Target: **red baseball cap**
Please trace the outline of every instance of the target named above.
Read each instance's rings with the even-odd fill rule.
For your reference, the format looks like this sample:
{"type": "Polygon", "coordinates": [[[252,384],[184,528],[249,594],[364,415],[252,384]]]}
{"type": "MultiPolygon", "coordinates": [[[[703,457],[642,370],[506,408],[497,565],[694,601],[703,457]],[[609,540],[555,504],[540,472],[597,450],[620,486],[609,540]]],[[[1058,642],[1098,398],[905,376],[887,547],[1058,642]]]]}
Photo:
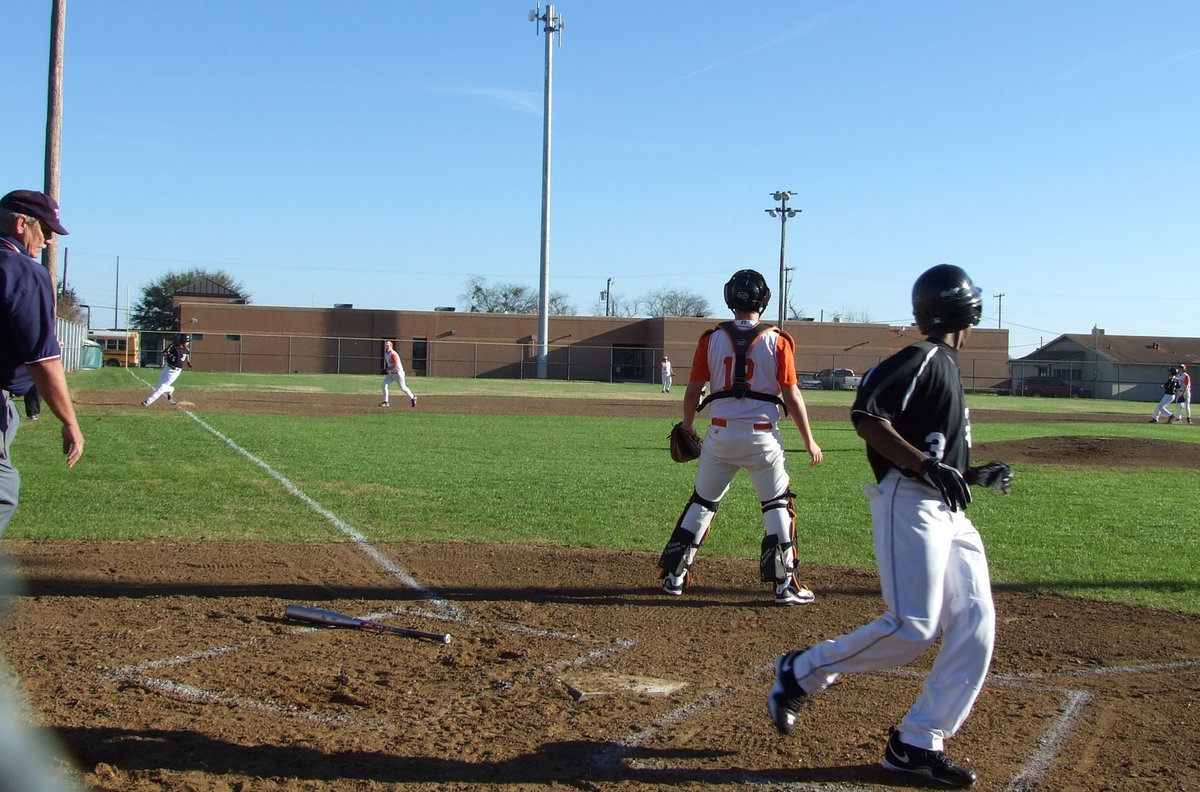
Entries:
{"type": "Polygon", "coordinates": [[[0,209],[7,210],[36,218],[55,233],[61,235],[69,234],[59,221],[59,208],[57,202],[51,197],[41,192],[28,190],[15,190],[0,198],[0,209]]]}

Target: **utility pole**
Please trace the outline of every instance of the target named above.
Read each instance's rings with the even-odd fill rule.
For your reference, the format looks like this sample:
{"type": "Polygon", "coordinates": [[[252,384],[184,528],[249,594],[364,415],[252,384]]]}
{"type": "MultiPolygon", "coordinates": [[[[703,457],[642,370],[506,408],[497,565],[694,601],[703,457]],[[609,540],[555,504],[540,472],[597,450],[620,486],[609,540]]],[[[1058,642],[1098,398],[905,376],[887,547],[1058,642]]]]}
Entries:
{"type": "MultiPolygon", "coordinates": [[[[61,134],[63,91],[63,51],[65,35],[65,0],[53,0],[52,5],[48,87],[44,174],[44,192],[58,203],[61,150],[61,134]]],[[[57,245],[48,245],[43,249],[42,262],[50,274],[52,292],[55,296],[55,315],[57,315],[57,245]]]]}
{"type": "Polygon", "coordinates": [[[539,295],[538,345],[537,378],[545,379],[547,375],[549,344],[548,314],[549,310],[549,242],[550,220],[552,71],[552,41],[556,32],[561,47],[561,32],[564,26],[561,17],[555,14],[554,5],[547,5],[546,13],[540,14],[540,2],[537,10],[529,11],[529,21],[544,23],[545,41],[545,70],[544,95],[542,201],[541,224],[541,249],[539,295]]]}
{"type": "Polygon", "coordinates": [[[606,284],[605,297],[606,303],[605,307],[606,311],[605,316],[608,317],[611,315],[611,308],[612,304],[611,297],[611,288],[612,278],[608,278],[606,284]]]}
{"type": "Polygon", "coordinates": [[[993,296],[998,300],[998,310],[997,314],[998,320],[998,328],[1002,328],[1002,302],[1005,295],[1004,293],[998,293],[993,296]]]}
{"type": "Polygon", "coordinates": [[[785,262],[786,222],[788,218],[793,217],[800,211],[786,207],[788,199],[796,193],[789,191],[777,191],[772,194],[772,198],[780,203],[779,207],[771,208],[764,210],[773,218],[778,216],[781,220],[781,233],[779,271],[779,288],[778,303],[779,313],[778,325],[782,329],[786,315],[787,293],[787,286],[785,262]]]}

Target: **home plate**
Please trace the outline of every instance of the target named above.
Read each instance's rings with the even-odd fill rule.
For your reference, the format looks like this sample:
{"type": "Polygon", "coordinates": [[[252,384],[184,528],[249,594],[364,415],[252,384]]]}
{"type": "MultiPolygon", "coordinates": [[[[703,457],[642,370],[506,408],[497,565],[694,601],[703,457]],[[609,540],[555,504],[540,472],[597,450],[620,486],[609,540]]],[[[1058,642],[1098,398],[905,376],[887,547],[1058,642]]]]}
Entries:
{"type": "Polygon", "coordinates": [[[650,696],[670,695],[686,686],[686,682],[674,681],[647,677],[604,673],[593,673],[589,674],[577,674],[560,678],[574,699],[580,701],[600,696],[620,693],[650,696]]]}

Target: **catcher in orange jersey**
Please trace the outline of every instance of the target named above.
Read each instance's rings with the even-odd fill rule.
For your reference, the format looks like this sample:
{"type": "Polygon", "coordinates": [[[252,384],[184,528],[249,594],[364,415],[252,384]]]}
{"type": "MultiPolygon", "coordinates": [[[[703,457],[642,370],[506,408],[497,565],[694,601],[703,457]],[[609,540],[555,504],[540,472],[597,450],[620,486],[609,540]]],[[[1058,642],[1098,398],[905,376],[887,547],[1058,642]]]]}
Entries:
{"type": "Polygon", "coordinates": [[[763,276],[754,270],[737,271],[724,287],[725,300],[735,317],[700,336],[683,402],[683,428],[693,430],[696,413],[711,402],[711,422],[704,440],[692,494],[660,558],[662,588],[667,594],[680,595],[690,583],[693,561],[710,528],[717,509],[738,470],[746,469],[762,507],[764,530],[760,560],[761,580],[774,584],[775,603],[786,605],[813,602],[814,594],[799,581],[795,536],[795,517],[782,435],[778,425],[781,406],[797,427],[813,466],[821,462],[822,452],[812,434],[795,370],[793,340],[787,333],[759,320],[772,295],[763,276]],[[700,401],[705,382],[711,382],[712,394],[700,401]]]}
{"type": "Polygon", "coordinates": [[[414,408],[418,399],[406,385],[405,374],[399,355],[395,350],[393,342],[389,340],[384,342],[384,360],[385,376],[382,383],[382,395],[383,399],[379,407],[389,407],[389,384],[395,382],[406,396],[410,399],[411,404],[414,408]]]}

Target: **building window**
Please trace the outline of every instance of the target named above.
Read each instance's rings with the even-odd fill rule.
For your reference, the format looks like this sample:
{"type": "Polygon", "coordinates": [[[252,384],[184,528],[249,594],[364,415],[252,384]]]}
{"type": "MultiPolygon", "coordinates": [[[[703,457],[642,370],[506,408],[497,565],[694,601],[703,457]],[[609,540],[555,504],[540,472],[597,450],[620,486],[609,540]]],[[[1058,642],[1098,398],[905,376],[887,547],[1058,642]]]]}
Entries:
{"type": "Polygon", "coordinates": [[[411,360],[414,373],[423,376],[427,374],[428,354],[428,343],[427,338],[413,338],[411,360]]]}

